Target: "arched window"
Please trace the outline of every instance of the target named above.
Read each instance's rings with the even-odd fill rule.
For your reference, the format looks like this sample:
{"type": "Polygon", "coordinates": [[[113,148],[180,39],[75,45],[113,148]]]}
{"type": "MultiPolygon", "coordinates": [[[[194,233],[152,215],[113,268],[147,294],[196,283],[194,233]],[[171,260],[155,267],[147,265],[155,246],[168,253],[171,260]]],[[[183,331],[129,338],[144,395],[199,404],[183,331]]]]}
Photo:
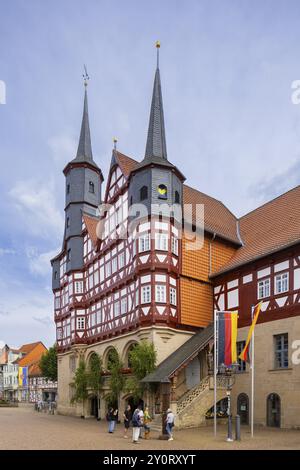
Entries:
{"type": "Polygon", "coordinates": [[[277,393],[272,393],[268,395],[267,400],[267,426],[274,427],[279,427],[280,429],[281,423],[281,402],[280,397],[277,393]]]}
{"type": "Polygon", "coordinates": [[[237,398],[237,412],[240,417],[241,423],[242,424],[249,424],[249,400],[248,395],[244,393],[240,393],[237,398]]]}
{"type": "Polygon", "coordinates": [[[148,197],[148,188],[147,186],[143,186],[140,190],[140,199],[141,201],[147,199],[148,197]]]}
{"type": "Polygon", "coordinates": [[[113,348],[110,348],[108,353],[107,355],[106,366],[108,370],[111,370],[114,366],[119,364],[120,362],[119,354],[118,353],[116,349],[112,347],[113,348]]]}
{"type": "Polygon", "coordinates": [[[180,203],[180,196],[178,191],[175,191],[175,203],[178,204],[180,203]]]}
{"type": "Polygon", "coordinates": [[[90,193],[94,193],[95,191],[94,184],[91,180],[89,183],[89,191],[90,193]]]}
{"type": "Polygon", "coordinates": [[[167,199],[168,196],[167,191],[167,186],[163,184],[160,184],[157,189],[158,193],[158,197],[161,199],[167,199]]]}

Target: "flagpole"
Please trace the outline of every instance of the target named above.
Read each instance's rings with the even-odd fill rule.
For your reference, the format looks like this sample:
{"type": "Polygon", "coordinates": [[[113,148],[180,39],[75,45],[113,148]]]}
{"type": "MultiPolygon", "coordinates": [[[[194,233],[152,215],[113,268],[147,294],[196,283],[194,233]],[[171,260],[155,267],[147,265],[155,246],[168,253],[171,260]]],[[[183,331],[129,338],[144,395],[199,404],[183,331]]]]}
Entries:
{"type": "Polygon", "coordinates": [[[217,312],[218,311],[214,310],[214,435],[216,438],[217,432],[217,343],[218,345],[217,336],[217,312]]]}
{"type": "MultiPolygon", "coordinates": [[[[251,435],[252,439],[254,435],[254,359],[254,355],[255,333],[254,328],[253,331],[251,341],[251,435]]],[[[253,323],[253,318],[254,308],[252,305],[251,318],[253,323]]]]}

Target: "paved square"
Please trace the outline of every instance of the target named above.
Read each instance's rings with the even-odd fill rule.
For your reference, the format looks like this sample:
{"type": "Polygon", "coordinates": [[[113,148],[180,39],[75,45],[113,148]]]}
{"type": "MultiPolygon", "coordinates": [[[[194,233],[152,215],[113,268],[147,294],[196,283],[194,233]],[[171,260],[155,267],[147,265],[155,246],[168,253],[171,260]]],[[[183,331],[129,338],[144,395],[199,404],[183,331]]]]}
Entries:
{"type": "Polygon", "coordinates": [[[138,445],[133,444],[130,438],[123,439],[123,425],[119,423],[114,434],[107,434],[107,422],[98,422],[93,419],[82,420],[78,418],[40,413],[35,412],[32,407],[25,407],[21,406],[17,408],[0,408],[0,423],[1,449],[41,449],[52,450],[56,449],[93,450],[130,450],[135,449],[156,450],[221,449],[300,449],[300,431],[295,430],[257,429],[255,433],[255,437],[251,439],[248,427],[242,429],[242,441],[230,443],[225,442],[226,430],[225,426],[219,426],[218,437],[214,440],[212,427],[182,430],[175,433],[175,438],[173,442],[163,441],[158,440],[158,432],[153,432],[149,441],[142,440],[138,445]]]}

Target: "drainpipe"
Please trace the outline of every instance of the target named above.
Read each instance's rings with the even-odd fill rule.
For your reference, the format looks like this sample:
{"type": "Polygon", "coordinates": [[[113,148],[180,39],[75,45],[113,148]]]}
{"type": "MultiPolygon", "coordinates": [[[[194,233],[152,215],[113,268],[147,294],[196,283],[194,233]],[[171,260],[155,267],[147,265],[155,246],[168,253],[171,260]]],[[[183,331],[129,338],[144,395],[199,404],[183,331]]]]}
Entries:
{"type": "Polygon", "coordinates": [[[213,233],[212,239],[210,240],[209,245],[209,275],[211,274],[212,270],[212,244],[216,237],[216,233],[213,233]]]}

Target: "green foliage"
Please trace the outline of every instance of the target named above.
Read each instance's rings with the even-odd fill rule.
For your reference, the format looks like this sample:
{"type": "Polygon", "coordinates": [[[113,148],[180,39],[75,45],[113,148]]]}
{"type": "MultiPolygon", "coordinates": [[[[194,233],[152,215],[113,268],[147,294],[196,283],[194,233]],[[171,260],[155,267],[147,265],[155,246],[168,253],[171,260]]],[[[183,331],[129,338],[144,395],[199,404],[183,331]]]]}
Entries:
{"type": "Polygon", "coordinates": [[[131,365],[132,373],[138,380],[142,380],[145,376],[154,371],[156,365],[157,355],[153,343],[150,343],[145,340],[143,340],[132,349],[129,353],[129,362],[131,365]]]}
{"type": "Polygon", "coordinates": [[[52,381],[57,381],[57,349],[55,344],[52,348],[51,346],[48,351],[44,354],[43,354],[39,363],[39,366],[42,372],[42,375],[48,379],[52,381]]]}
{"type": "Polygon", "coordinates": [[[126,392],[131,394],[136,401],[142,397],[144,391],[148,385],[140,382],[145,376],[154,371],[156,365],[157,355],[153,343],[150,343],[145,340],[143,340],[132,349],[129,353],[129,362],[131,366],[133,376],[126,380],[125,388],[126,392]]]}
{"type": "Polygon", "coordinates": [[[84,402],[88,397],[88,393],[87,389],[88,385],[88,375],[85,361],[81,358],[79,362],[78,368],[77,368],[75,373],[73,385],[74,389],[74,395],[71,400],[71,403],[78,402],[84,402]]]}
{"type": "Polygon", "coordinates": [[[96,353],[93,353],[89,361],[89,366],[87,374],[87,379],[88,387],[91,388],[94,393],[98,396],[103,386],[104,379],[102,373],[103,372],[102,361],[101,357],[96,353]]]}
{"type": "Polygon", "coordinates": [[[111,373],[110,380],[110,392],[107,396],[106,399],[108,403],[119,402],[120,394],[124,388],[125,383],[125,379],[122,373],[123,364],[119,356],[118,352],[114,349],[112,349],[109,354],[108,361],[108,369],[111,373]]]}

